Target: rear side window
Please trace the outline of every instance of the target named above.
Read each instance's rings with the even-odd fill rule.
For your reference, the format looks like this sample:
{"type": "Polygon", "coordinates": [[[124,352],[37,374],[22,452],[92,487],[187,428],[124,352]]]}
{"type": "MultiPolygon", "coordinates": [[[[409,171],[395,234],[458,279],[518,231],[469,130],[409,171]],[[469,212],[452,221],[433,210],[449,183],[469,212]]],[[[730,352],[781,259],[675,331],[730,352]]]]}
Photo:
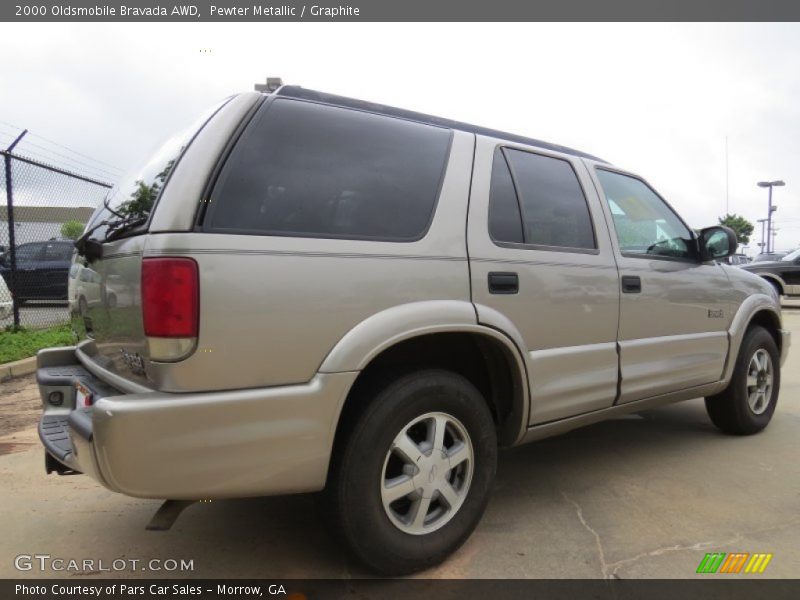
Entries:
{"type": "Polygon", "coordinates": [[[494,240],[500,242],[519,242],[519,236],[511,225],[513,214],[507,177],[504,171],[509,170],[517,198],[522,228],[523,244],[554,248],[589,250],[597,249],[590,213],[585,196],[573,168],[568,161],[504,147],[496,151],[492,177],[492,190],[490,200],[490,232],[494,240]],[[506,160],[502,161],[497,157],[503,155],[506,160]]]}
{"type": "Polygon", "coordinates": [[[233,151],[214,190],[205,225],[206,230],[226,232],[292,236],[413,241],[423,236],[432,218],[449,149],[451,134],[449,130],[370,113],[297,101],[278,99],[262,108],[233,151]]]}

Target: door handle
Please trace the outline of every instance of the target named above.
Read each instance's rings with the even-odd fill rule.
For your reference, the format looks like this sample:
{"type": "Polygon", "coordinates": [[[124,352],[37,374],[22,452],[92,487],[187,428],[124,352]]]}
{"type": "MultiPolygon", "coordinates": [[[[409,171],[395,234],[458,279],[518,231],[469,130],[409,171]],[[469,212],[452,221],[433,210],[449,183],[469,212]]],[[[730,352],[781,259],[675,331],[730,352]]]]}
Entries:
{"type": "Polygon", "coordinates": [[[517,294],[519,290],[518,273],[510,272],[490,272],[488,275],[488,289],[491,294],[517,294]]]}
{"type": "Polygon", "coordinates": [[[622,293],[641,293],[642,287],[641,280],[639,276],[622,276],[621,281],[622,293]]]}

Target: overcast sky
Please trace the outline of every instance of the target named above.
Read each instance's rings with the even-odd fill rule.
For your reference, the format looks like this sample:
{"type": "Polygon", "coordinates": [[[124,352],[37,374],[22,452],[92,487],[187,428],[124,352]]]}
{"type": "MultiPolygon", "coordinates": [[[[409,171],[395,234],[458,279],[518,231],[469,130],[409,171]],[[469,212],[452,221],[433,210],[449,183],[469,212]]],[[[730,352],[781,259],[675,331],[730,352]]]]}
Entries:
{"type": "MultiPolygon", "coordinates": [[[[800,24],[309,24],[0,24],[0,29],[0,145],[8,141],[14,126],[23,127],[84,154],[126,170],[132,168],[165,137],[188,124],[206,107],[234,92],[249,90],[268,75],[281,76],[285,82],[467,121],[578,148],[645,176],[695,228],[713,224],[726,210],[726,187],[730,210],[754,221],[766,217],[767,191],[755,186],[760,179],[784,179],[788,186],[776,189],[777,249],[800,246],[800,24]],[[725,137],[728,141],[729,173],[726,186],[725,137]]],[[[750,253],[761,235],[757,225],[750,253]]]]}

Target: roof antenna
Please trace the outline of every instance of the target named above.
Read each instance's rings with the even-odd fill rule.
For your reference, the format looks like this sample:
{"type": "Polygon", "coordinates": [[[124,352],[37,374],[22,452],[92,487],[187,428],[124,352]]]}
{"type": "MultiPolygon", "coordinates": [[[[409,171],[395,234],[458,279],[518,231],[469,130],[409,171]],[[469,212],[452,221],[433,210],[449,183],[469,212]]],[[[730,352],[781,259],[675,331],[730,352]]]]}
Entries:
{"type": "Polygon", "coordinates": [[[283,84],[281,77],[267,77],[266,84],[255,84],[254,87],[255,91],[267,93],[271,93],[275,91],[280,88],[283,84]]]}

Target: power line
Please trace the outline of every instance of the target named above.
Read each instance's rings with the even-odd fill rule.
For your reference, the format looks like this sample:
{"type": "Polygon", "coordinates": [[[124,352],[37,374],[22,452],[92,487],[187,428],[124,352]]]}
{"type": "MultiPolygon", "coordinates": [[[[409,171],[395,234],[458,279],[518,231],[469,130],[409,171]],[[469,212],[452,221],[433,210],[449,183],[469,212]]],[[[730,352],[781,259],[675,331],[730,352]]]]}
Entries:
{"type": "MultiPolygon", "coordinates": [[[[115,172],[95,164],[90,164],[31,141],[27,137],[20,143],[20,148],[17,152],[48,163],[57,163],[65,161],[69,161],[68,168],[73,169],[78,168],[84,170],[89,170],[94,177],[99,178],[116,180],[122,176],[122,171],[115,172]],[[40,148],[44,153],[28,149],[29,147],[40,148]]],[[[8,136],[10,139],[14,139],[20,130],[9,133],[6,131],[0,131],[0,135],[8,136]]],[[[0,126],[16,127],[0,120],[0,126]]],[[[4,141],[0,146],[4,147],[8,144],[4,141]]],[[[43,137],[29,133],[29,135],[35,135],[38,139],[43,137]]],[[[88,157],[95,162],[102,162],[88,157]]],[[[79,156],[87,156],[76,152],[79,156]]]]}
{"type": "MultiPolygon", "coordinates": [[[[55,145],[67,150],[72,153],[97,163],[102,164],[116,171],[123,172],[123,170],[119,167],[77,151],[65,145],[45,137],[37,133],[29,132],[28,135],[33,136],[48,143],[55,145]]],[[[24,129],[13,124],[0,120],[0,123],[20,131],[24,129]]]]}
{"type": "Polygon", "coordinates": [[[22,147],[31,146],[41,149],[52,155],[57,156],[73,163],[87,168],[97,172],[102,173],[108,176],[117,177],[121,176],[121,173],[117,173],[104,169],[100,167],[83,162],[63,154],[30,141],[24,140],[20,143],[22,147]]]}

